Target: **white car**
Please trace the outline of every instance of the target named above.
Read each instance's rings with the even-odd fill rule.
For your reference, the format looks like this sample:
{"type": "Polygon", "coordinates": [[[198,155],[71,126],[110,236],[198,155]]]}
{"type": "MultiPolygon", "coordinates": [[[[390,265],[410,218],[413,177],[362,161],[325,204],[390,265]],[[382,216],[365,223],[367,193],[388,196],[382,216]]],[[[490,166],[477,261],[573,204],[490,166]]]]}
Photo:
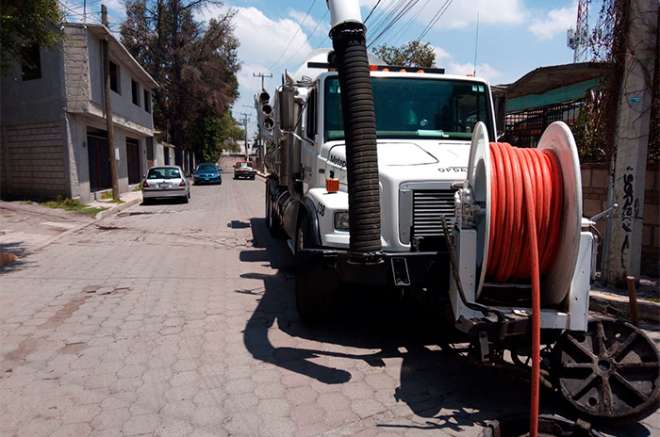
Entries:
{"type": "Polygon", "coordinates": [[[150,168],[142,184],[143,200],[146,202],[152,199],[175,198],[179,198],[187,203],[190,198],[190,186],[184,175],[182,169],[178,166],[158,166],[150,168]]]}

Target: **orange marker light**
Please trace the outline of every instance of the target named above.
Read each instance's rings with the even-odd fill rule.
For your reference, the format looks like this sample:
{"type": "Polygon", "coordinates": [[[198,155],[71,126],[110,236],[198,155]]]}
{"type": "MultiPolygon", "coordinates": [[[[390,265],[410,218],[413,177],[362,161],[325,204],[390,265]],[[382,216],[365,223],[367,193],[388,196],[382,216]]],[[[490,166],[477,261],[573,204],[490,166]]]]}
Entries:
{"type": "Polygon", "coordinates": [[[327,178],[326,181],[326,189],[328,193],[335,193],[339,191],[340,183],[338,178],[327,178]]]}

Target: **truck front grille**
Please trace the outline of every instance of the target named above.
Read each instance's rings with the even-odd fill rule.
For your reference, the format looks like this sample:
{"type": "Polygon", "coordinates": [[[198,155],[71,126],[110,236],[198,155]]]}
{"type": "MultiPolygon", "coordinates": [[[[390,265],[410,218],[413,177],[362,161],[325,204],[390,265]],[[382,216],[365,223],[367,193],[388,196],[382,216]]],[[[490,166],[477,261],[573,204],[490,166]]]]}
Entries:
{"type": "Polygon", "coordinates": [[[413,190],[413,205],[412,237],[431,237],[444,236],[442,226],[441,215],[445,216],[448,227],[453,226],[455,219],[455,208],[454,195],[455,191],[450,188],[445,190],[413,190]]]}

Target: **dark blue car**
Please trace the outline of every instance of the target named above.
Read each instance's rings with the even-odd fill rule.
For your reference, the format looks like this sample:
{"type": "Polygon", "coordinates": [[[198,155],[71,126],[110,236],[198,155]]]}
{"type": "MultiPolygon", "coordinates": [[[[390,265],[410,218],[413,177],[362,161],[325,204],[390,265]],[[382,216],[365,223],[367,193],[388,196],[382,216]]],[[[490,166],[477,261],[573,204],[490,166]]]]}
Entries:
{"type": "Polygon", "coordinates": [[[220,170],[216,164],[212,163],[200,163],[197,167],[193,175],[193,179],[195,184],[221,184],[222,180],[220,170]]]}

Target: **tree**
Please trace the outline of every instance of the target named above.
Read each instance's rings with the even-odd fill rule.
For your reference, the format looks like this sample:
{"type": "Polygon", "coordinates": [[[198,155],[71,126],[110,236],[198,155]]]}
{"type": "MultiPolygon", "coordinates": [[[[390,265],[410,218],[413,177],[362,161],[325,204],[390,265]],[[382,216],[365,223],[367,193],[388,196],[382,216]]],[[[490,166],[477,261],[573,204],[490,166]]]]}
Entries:
{"type": "Polygon", "coordinates": [[[2,0],[0,4],[0,75],[6,73],[10,67],[16,63],[20,57],[23,50],[35,46],[51,46],[60,41],[61,35],[59,28],[62,19],[57,0],[2,0]]]}
{"type": "Polygon", "coordinates": [[[386,64],[391,65],[409,67],[431,67],[435,61],[435,52],[430,43],[422,43],[419,41],[411,41],[399,47],[383,45],[375,49],[374,54],[383,60],[386,64]]]}
{"type": "Polygon", "coordinates": [[[154,93],[154,117],[156,125],[165,130],[169,141],[182,148],[193,148],[197,156],[203,156],[203,147],[211,143],[215,133],[214,120],[221,119],[238,96],[238,85],[236,74],[240,68],[237,55],[238,42],[233,34],[232,22],[235,12],[230,10],[215,19],[210,20],[206,27],[194,20],[193,11],[207,3],[219,3],[209,0],[127,0],[126,20],[121,25],[122,42],[161,86],[154,93]]]}
{"type": "Polygon", "coordinates": [[[196,151],[196,157],[199,162],[216,162],[220,156],[223,150],[235,151],[237,148],[237,141],[242,140],[244,133],[238,122],[234,119],[229,111],[225,111],[225,113],[219,118],[212,114],[201,114],[196,122],[196,128],[193,133],[193,144],[196,151]]]}

